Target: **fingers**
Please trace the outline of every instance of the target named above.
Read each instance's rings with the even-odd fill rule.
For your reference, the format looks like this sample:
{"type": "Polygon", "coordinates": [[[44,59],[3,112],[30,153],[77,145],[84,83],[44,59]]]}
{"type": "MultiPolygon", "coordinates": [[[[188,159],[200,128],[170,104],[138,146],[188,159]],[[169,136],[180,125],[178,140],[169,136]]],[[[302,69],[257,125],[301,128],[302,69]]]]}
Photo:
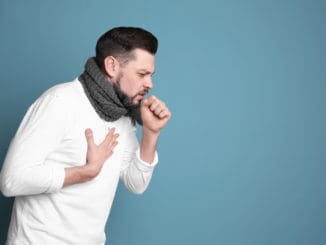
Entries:
{"type": "Polygon", "coordinates": [[[103,143],[109,146],[113,144],[111,143],[114,143],[119,136],[119,134],[115,134],[115,128],[114,128],[110,129],[110,130],[104,140],[103,143]]]}
{"type": "MultiPolygon", "coordinates": [[[[114,147],[118,144],[117,139],[119,136],[119,134],[115,134],[115,128],[110,129],[110,130],[101,144],[108,148],[110,150],[114,149],[114,147]]],[[[94,138],[92,130],[89,128],[85,130],[85,134],[87,142],[89,148],[95,147],[96,145],[94,141],[94,138]]]]}
{"type": "Polygon", "coordinates": [[[172,116],[171,115],[171,114],[164,102],[158,99],[154,96],[150,96],[148,99],[144,100],[144,101],[143,105],[148,107],[153,113],[153,114],[162,119],[163,118],[172,116]]]}
{"type": "Polygon", "coordinates": [[[101,146],[105,148],[107,153],[107,157],[110,157],[113,153],[113,149],[117,146],[118,142],[117,139],[119,136],[119,134],[115,134],[115,128],[111,128],[107,135],[101,144],[101,146]]]}
{"type": "Polygon", "coordinates": [[[108,153],[107,157],[110,157],[113,153],[114,148],[117,146],[118,142],[119,141],[113,141],[108,147],[107,151],[108,153]]]}
{"type": "Polygon", "coordinates": [[[163,110],[159,113],[158,117],[160,118],[171,117],[171,114],[169,110],[163,110]]]}
{"type": "Polygon", "coordinates": [[[89,128],[85,130],[85,136],[87,141],[88,147],[91,147],[95,145],[94,141],[93,134],[92,130],[89,128]]]}
{"type": "Polygon", "coordinates": [[[115,131],[115,128],[111,128],[107,134],[103,142],[107,143],[108,144],[113,136],[115,131]]]}
{"type": "Polygon", "coordinates": [[[115,148],[118,143],[117,139],[119,136],[120,135],[117,134],[113,135],[111,139],[108,143],[107,148],[108,146],[108,150],[112,152],[114,148],[115,148]]]}
{"type": "Polygon", "coordinates": [[[148,106],[149,102],[149,100],[148,99],[144,99],[142,103],[143,106],[148,106]]]}
{"type": "Polygon", "coordinates": [[[88,128],[88,129],[85,130],[85,134],[87,142],[87,149],[86,162],[87,166],[91,169],[93,173],[92,172],[91,176],[96,177],[101,170],[103,165],[106,161],[113,153],[113,149],[117,146],[118,142],[117,139],[119,135],[114,133],[116,128],[112,128],[108,133],[102,143],[98,145],[94,142],[94,138],[92,130],[88,128]]]}

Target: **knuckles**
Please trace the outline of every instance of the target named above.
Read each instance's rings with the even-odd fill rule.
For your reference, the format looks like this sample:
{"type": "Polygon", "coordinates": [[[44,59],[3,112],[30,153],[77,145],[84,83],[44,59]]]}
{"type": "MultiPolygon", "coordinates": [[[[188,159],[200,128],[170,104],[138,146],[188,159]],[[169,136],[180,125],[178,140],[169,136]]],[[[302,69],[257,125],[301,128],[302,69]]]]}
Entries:
{"type": "Polygon", "coordinates": [[[157,98],[156,96],[152,95],[146,99],[146,107],[155,114],[161,118],[167,118],[169,119],[172,115],[172,114],[167,106],[165,102],[157,98]]]}
{"type": "Polygon", "coordinates": [[[151,101],[157,100],[157,97],[153,95],[152,94],[149,98],[150,102],[151,101]]]}

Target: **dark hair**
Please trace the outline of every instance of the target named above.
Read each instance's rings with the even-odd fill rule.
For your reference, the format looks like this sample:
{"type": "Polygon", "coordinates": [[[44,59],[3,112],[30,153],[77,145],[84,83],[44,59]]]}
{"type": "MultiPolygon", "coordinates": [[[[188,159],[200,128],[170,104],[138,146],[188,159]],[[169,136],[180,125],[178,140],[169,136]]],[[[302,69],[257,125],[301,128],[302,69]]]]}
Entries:
{"type": "Polygon", "coordinates": [[[145,50],[154,55],[155,55],[158,47],[158,41],[156,37],[151,33],[141,28],[133,27],[117,27],[108,31],[101,36],[98,40],[96,46],[96,55],[95,59],[99,67],[102,69],[104,64],[104,59],[108,56],[112,56],[116,58],[121,62],[124,63],[128,61],[134,57],[132,51],[137,48],[145,50]]]}

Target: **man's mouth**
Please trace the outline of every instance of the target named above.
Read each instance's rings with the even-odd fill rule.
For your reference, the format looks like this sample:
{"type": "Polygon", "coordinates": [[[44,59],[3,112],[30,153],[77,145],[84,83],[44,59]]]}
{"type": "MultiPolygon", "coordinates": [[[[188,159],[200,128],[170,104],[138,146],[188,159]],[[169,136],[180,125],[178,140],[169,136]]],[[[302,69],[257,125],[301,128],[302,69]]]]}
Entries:
{"type": "Polygon", "coordinates": [[[143,99],[148,92],[149,91],[147,91],[143,91],[138,94],[139,95],[140,95],[143,99]]]}

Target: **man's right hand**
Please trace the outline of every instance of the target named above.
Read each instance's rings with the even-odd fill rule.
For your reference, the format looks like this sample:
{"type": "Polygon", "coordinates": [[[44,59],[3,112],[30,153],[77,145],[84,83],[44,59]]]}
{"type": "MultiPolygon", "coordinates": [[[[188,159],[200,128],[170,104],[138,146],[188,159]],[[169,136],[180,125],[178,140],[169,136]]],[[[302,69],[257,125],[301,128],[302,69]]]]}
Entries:
{"type": "Polygon", "coordinates": [[[93,133],[91,129],[87,129],[85,130],[85,134],[88,146],[87,150],[87,154],[85,168],[89,174],[91,179],[97,176],[101,170],[104,163],[113,153],[113,149],[115,148],[118,143],[117,139],[119,135],[114,133],[116,128],[112,128],[108,133],[102,143],[98,145],[95,144],[93,136],[93,133]]]}
{"type": "Polygon", "coordinates": [[[63,186],[67,186],[88,181],[96,177],[100,172],[104,163],[113,153],[114,149],[118,143],[117,139],[119,135],[114,133],[116,128],[112,128],[108,133],[103,141],[98,145],[95,144],[92,129],[85,129],[85,134],[87,142],[87,147],[86,164],[83,166],[65,168],[65,177],[63,186]]]}

